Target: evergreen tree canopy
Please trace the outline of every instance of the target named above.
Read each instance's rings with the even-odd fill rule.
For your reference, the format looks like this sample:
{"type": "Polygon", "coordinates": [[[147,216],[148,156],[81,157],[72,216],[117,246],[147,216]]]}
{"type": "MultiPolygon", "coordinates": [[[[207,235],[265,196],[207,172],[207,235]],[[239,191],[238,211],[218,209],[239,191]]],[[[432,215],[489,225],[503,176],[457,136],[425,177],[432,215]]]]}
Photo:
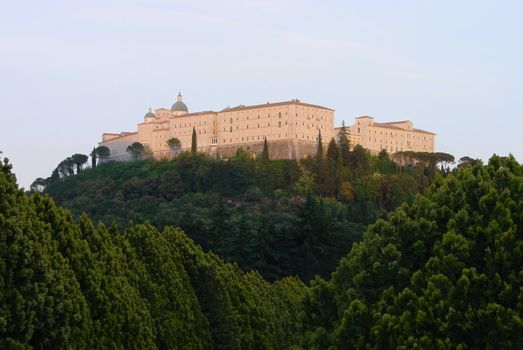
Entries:
{"type": "Polygon", "coordinates": [[[168,227],[161,231],[150,225],[129,224],[123,232],[115,225],[108,228],[102,224],[95,226],[85,214],[76,223],[69,212],[56,206],[50,198],[41,194],[27,195],[17,188],[10,164],[6,160],[0,167],[0,349],[262,349],[289,348],[297,342],[297,320],[305,288],[299,280],[289,277],[272,284],[267,282],[254,272],[244,273],[235,265],[225,263],[212,253],[205,253],[180,230],[168,227]]]}
{"type": "Polygon", "coordinates": [[[191,151],[192,153],[196,153],[197,151],[197,136],[196,131],[194,126],[192,132],[191,147],[191,151]]]}
{"type": "Polygon", "coordinates": [[[468,167],[445,179],[436,175],[436,180],[425,196],[418,196],[412,205],[403,205],[388,216],[387,220],[379,220],[369,228],[362,242],[355,244],[347,257],[342,259],[337,270],[330,281],[316,280],[304,303],[302,345],[306,348],[363,349],[523,349],[523,279],[521,273],[523,266],[523,169],[511,156],[504,161],[494,155],[487,166],[468,167]]]}
{"type": "Polygon", "coordinates": [[[268,145],[266,137],[264,139],[263,149],[261,155],[262,162],[263,161],[268,161],[269,159],[269,152],[268,145]]]}
{"type": "Polygon", "coordinates": [[[319,161],[320,160],[323,158],[323,145],[322,141],[321,132],[322,131],[318,130],[318,135],[317,152],[316,157],[319,161]]]}

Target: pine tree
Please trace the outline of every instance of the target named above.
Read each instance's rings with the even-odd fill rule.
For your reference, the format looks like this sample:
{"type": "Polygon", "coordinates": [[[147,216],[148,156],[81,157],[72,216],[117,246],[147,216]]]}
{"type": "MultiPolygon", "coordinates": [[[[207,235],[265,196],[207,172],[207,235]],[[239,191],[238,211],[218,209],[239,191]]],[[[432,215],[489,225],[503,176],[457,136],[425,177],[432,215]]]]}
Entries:
{"type": "Polygon", "coordinates": [[[191,151],[192,153],[196,153],[197,151],[197,137],[195,127],[193,127],[192,137],[191,146],[191,151]]]}

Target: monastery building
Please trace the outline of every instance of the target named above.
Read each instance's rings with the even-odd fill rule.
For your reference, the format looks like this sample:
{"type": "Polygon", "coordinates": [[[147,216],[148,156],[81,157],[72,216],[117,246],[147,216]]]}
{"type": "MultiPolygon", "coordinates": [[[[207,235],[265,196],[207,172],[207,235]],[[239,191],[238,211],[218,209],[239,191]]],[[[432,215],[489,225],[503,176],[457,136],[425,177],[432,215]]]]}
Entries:
{"type": "MultiPolygon", "coordinates": [[[[162,108],[147,112],[135,132],[103,133],[100,145],[108,146],[110,153],[109,160],[128,160],[130,156],[126,151],[128,146],[137,141],[148,147],[155,158],[168,158],[175,155],[166,142],[172,138],[179,138],[181,145],[180,151],[190,150],[193,130],[197,133],[197,151],[226,158],[234,155],[237,149],[242,148],[255,156],[262,152],[265,137],[269,146],[269,155],[271,159],[298,159],[316,154],[318,139],[320,132],[325,150],[331,138],[337,136],[340,128],[334,128],[334,110],[326,107],[302,102],[297,99],[288,101],[247,106],[242,105],[217,111],[206,111],[190,113],[180,94],[170,109],[162,108]]],[[[372,117],[358,117],[353,125],[347,128],[352,146],[359,144],[375,153],[383,149],[391,153],[399,151],[415,151],[434,152],[434,133],[413,128],[412,122],[408,121],[387,123],[375,123],[372,117]]]]}

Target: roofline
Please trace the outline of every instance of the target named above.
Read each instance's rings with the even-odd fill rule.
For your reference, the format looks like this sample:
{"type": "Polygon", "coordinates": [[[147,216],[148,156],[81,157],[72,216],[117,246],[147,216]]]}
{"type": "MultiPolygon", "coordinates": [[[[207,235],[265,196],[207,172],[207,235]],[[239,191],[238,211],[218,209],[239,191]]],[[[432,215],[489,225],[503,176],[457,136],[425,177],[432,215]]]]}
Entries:
{"type": "Polygon", "coordinates": [[[414,128],[413,130],[417,132],[425,133],[434,135],[438,135],[436,133],[430,132],[425,130],[419,129],[414,128]]]}
{"type": "Polygon", "coordinates": [[[216,114],[219,112],[211,111],[210,110],[208,111],[194,112],[182,114],[180,115],[175,115],[169,116],[169,119],[177,118],[181,118],[189,116],[195,116],[209,114],[216,114]]]}
{"type": "Polygon", "coordinates": [[[266,104],[248,105],[242,105],[234,107],[224,109],[217,113],[223,113],[233,111],[249,109],[253,109],[271,107],[275,106],[288,105],[292,104],[305,106],[309,107],[322,109],[332,111],[335,109],[328,108],[323,106],[312,104],[302,102],[297,99],[293,99],[295,100],[291,100],[271,103],[267,102],[266,104]]]}
{"type": "Polygon", "coordinates": [[[416,132],[429,134],[436,135],[435,133],[427,131],[420,129],[413,128],[412,130],[404,129],[396,126],[390,125],[382,125],[385,124],[391,124],[389,123],[375,123],[370,127],[379,127],[388,129],[392,129],[396,130],[405,131],[416,132]]]}
{"type": "Polygon", "coordinates": [[[409,122],[412,123],[412,121],[408,120],[401,120],[401,121],[385,122],[379,123],[382,124],[397,124],[409,122]]]}
{"type": "Polygon", "coordinates": [[[103,133],[102,136],[103,139],[103,135],[121,135],[116,137],[115,137],[108,140],[99,142],[98,144],[105,143],[103,142],[108,142],[113,140],[118,139],[132,135],[138,134],[138,132],[123,132],[119,133],[103,133]]]}

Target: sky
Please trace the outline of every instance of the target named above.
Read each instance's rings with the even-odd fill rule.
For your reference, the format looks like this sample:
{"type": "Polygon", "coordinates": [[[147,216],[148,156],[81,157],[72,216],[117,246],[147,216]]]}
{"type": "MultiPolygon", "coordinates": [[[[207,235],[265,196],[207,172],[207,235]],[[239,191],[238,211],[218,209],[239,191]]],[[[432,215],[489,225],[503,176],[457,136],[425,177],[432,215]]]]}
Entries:
{"type": "Polygon", "coordinates": [[[335,124],[352,123],[355,117],[368,114],[380,122],[409,119],[415,127],[437,133],[436,150],[453,154],[457,159],[465,155],[486,160],[493,154],[513,155],[523,163],[523,36],[523,1],[424,0],[314,1],[257,0],[191,1],[118,0],[114,1],[14,1],[0,0],[0,150],[12,163],[20,185],[28,188],[35,178],[48,176],[60,161],[75,153],[88,154],[101,138],[103,132],[134,131],[148,108],[170,107],[180,90],[190,111],[219,110],[229,106],[274,102],[296,98],[335,109],[335,124]]]}

